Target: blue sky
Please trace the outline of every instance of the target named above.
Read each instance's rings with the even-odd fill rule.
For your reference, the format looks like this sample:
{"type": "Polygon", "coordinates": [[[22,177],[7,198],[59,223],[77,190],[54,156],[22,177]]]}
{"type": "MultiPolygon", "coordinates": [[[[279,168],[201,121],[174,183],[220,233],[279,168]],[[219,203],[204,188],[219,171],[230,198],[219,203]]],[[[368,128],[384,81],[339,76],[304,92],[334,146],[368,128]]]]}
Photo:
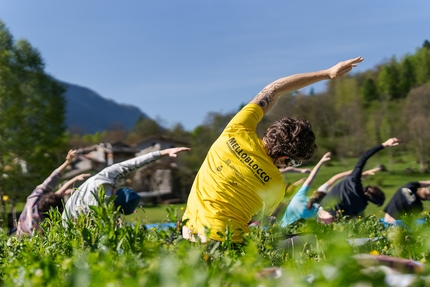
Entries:
{"type": "MultiPolygon", "coordinates": [[[[0,0],[0,18],[7,26],[16,39],[25,38],[41,52],[46,64],[46,71],[59,80],[90,88],[102,96],[120,103],[135,105],[152,118],[167,127],[179,122],[189,131],[203,123],[208,112],[230,112],[252,99],[265,85],[278,78],[292,74],[328,68],[340,61],[362,55],[365,59],[355,71],[370,69],[394,56],[398,58],[415,52],[426,39],[430,41],[430,0],[384,0],[278,1],[192,0],[188,1],[100,0],[0,0]]],[[[321,91],[325,86],[325,82],[313,85],[315,91],[321,91]]]]}

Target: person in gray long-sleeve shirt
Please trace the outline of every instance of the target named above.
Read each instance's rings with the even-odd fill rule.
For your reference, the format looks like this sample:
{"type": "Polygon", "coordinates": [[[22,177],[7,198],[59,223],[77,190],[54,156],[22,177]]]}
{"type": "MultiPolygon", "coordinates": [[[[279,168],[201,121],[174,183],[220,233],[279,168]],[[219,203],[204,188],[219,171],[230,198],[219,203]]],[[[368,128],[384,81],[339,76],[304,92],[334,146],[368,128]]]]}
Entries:
{"type": "Polygon", "coordinates": [[[385,147],[390,147],[397,146],[400,141],[396,138],[390,138],[385,142],[365,152],[360,158],[350,175],[346,177],[336,185],[332,189],[320,203],[324,210],[319,213],[329,212],[331,216],[335,216],[337,212],[341,212],[344,215],[353,216],[357,216],[363,212],[369,201],[381,207],[385,200],[385,195],[377,186],[369,186],[363,187],[361,180],[363,168],[370,157],[385,147]]]}
{"type": "Polygon", "coordinates": [[[91,205],[98,205],[94,194],[96,194],[99,187],[103,186],[106,196],[116,195],[115,204],[121,207],[121,211],[125,214],[131,214],[137,206],[140,199],[137,193],[127,188],[116,189],[116,182],[119,178],[124,177],[133,171],[139,168],[152,163],[163,156],[167,155],[171,157],[176,157],[179,152],[191,150],[185,147],[179,147],[177,148],[171,148],[142,155],[107,167],[95,175],[86,180],[70,197],[65,206],[62,216],[64,220],[75,218],[82,213],[88,213],[91,205]]]}

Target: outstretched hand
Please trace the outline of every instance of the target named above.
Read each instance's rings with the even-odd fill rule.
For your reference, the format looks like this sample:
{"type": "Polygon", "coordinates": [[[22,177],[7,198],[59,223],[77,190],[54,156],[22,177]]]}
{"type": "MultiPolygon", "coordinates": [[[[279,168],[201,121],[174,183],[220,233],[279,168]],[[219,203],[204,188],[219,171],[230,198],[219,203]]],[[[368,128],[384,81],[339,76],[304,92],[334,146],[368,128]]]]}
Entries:
{"type": "Polygon", "coordinates": [[[357,63],[361,62],[365,59],[361,57],[356,57],[358,58],[355,58],[340,62],[334,66],[328,69],[328,72],[331,79],[332,79],[343,76],[347,73],[352,70],[352,68],[357,66],[357,63]]]}
{"type": "Polygon", "coordinates": [[[70,163],[74,161],[76,157],[77,151],[78,150],[69,150],[69,151],[66,157],[66,161],[68,161],[70,163]]]}
{"type": "Polygon", "coordinates": [[[375,168],[368,170],[364,172],[363,171],[363,175],[376,175],[374,174],[378,171],[381,171],[381,169],[382,168],[379,167],[375,168]]]}
{"type": "Polygon", "coordinates": [[[84,173],[86,174],[81,174],[77,175],[74,179],[77,181],[81,181],[85,179],[87,177],[91,176],[91,174],[89,173],[84,173]]]}
{"type": "Polygon", "coordinates": [[[190,151],[190,148],[184,147],[179,147],[175,148],[171,148],[159,151],[161,156],[167,155],[174,158],[177,157],[177,154],[184,151],[190,151]]]}
{"type": "Polygon", "coordinates": [[[383,143],[381,144],[385,147],[391,147],[399,145],[400,142],[402,142],[398,139],[396,138],[391,138],[389,139],[383,143]]]}
{"type": "Polygon", "coordinates": [[[326,162],[330,160],[331,160],[331,152],[327,152],[321,159],[320,162],[326,162]]]}

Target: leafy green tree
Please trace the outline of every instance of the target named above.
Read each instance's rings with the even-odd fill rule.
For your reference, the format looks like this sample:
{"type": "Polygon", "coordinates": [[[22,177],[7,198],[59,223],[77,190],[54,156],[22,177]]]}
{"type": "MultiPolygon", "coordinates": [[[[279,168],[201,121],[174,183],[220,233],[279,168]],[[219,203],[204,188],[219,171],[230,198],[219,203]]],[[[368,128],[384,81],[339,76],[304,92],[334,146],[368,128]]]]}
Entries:
{"type": "Polygon", "coordinates": [[[410,57],[406,57],[401,64],[400,76],[399,87],[400,93],[402,98],[405,98],[408,93],[413,86],[415,85],[415,73],[414,66],[410,57]]]}
{"type": "Polygon", "coordinates": [[[374,80],[369,78],[367,78],[364,82],[361,89],[361,93],[364,103],[365,107],[368,107],[373,101],[377,101],[379,98],[377,86],[374,80]]]}
{"type": "Polygon", "coordinates": [[[378,89],[379,93],[388,96],[389,99],[396,99],[401,98],[401,94],[398,86],[399,80],[399,71],[398,64],[394,57],[389,64],[382,66],[381,70],[378,75],[378,89]]]}
{"type": "Polygon", "coordinates": [[[171,129],[166,130],[166,135],[167,137],[182,141],[187,142],[189,142],[190,138],[190,132],[186,131],[184,127],[181,123],[177,123],[170,128],[171,129]]]}
{"type": "Polygon", "coordinates": [[[414,57],[415,63],[416,81],[417,85],[421,85],[425,83],[430,82],[430,49],[426,48],[421,48],[415,53],[414,57]]]}
{"type": "Polygon", "coordinates": [[[44,72],[44,63],[40,54],[27,40],[21,40],[15,41],[3,22],[0,21],[0,153],[0,180],[0,194],[7,192],[10,197],[15,197],[19,194],[9,194],[14,191],[26,195],[57,166],[59,159],[54,155],[63,153],[66,142],[64,118],[65,114],[65,101],[63,96],[64,90],[63,86],[50,76],[44,72]]]}
{"type": "Polygon", "coordinates": [[[140,117],[136,122],[136,123],[133,129],[129,135],[127,142],[135,143],[147,137],[155,135],[162,135],[163,133],[163,128],[155,121],[149,118],[142,118],[140,117]]]}
{"type": "Polygon", "coordinates": [[[430,118],[427,113],[430,109],[430,83],[411,90],[407,98],[403,116],[408,128],[410,141],[410,145],[415,151],[417,157],[420,164],[420,168],[422,172],[428,171],[428,163],[430,155],[430,132],[429,128],[430,124],[430,118]]]}

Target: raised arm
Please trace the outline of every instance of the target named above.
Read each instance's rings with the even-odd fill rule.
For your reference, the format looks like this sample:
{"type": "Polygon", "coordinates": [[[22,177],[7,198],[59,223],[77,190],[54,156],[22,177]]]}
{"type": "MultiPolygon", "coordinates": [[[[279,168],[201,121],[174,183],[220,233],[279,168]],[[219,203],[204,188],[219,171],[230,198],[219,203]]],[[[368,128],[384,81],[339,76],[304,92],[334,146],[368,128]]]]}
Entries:
{"type": "MultiPolygon", "coordinates": [[[[336,182],[349,175],[352,173],[352,169],[348,171],[342,172],[337,174],[332,177],[325,183],[327,186],[327,188],[333,186],[336,182]]],[[[381,168],[377,167],[379,168],[375,168],[367,170],[363,172],[362,171],[362,176],[370,175],[374,175],[375,173],[376,172],[381,170],[381,168]]]]}
{"type": "Polygon", "coordinates": [[[92,174],[86,173],[88,174],[81,174],[71,179],[64,184],[60,189],[55,192],[55,194],[62,195],[66,194],[66,191],[73,186],[73,184],[77,181],[81,181],[85,179],[85,178],[90,176],[92,174]]]}
{"type": "Polygon", "coordinates": [[[173,158],[177,157],[177,154],[184,151],[189,151],[191,148],[183,147],[179,147],[175,148],[170,148],[158,151],[151,152],[125,161],[114,164],[105,168],[97,174],[111,179],[115,181],[119,178],[125,176],[129,174],[133,171],[144,166],[148,165],[153,163],[161,157],[165,156],[169,156],[173,158]]]}
{"type": "Polygon", "coordinates": [[[381,170],[381,168],[379,167],[378,167],[371,169],[367,170],[362,173],[362,176],[373,175],[375,175],[376,172],[381,170]]]}
{"type": "Polygon", "coordinates": [[[343,61],[328,69],[319,71],[297,74],[289,76],[276,80],[265,87],[262,91],[258,93],[250,103],[258,104],[263,110],[265,114],[274,106],[279,96],[288,92],[294,91],[323,80],[333,79],[342,76],[352,70],[358,63],[363,61],[363,57],[358,57],[356,58],[343,61]]]}
{"type": "Polygon", "coordinates": [[[303,184],[303,185],[310,186],[318,172],[323,163],[328,161],[332,158],[330,158],[331,154],[330,151],[323,156],[313,169],[310,174],[307,178],[303,184]]]}
{"type": "Polygon", "coordinates": [[[163,150],[160,151],[160,155],[163,156],[167,155],[174,158],[177,157],[177,154],[184,151],[190,151],[190,148],[184,147],[178,147],[174,148],[171,148],[163,150]]]}
{"type": "Polygon", "coordinates": [[[76,150],[69,150],[68,155],[67,153],[66,159],[64,163],[58,167],[59,172],[62,173],[71,162],[75,159],[77,152],[76,150]]]}
{"type": "Polygon", "coordinates": [[[361,179],[362,173],[362,171],[368,159],[376,153],[381,150],[385,147],[392,147],[397,146],[400,142],[400,140],[396,138],[391,138],[389,139],[383,143],[367,151],[361,156],[353,170],[351,174],[351,176],[357,179],[361,179]]]}
{"type": "Polygon", "coordinates": [[[300,168],[287,166],[287,167],[279,169],[280,172],[283,173],[310,173],[311,171],[311,169],[307,168],[300,168]]]}
{"type": "Polygon", "coordinates": [[[342,172],[335,175],[329,179],[326,183],[327,187],[331,187],[332,186],[338,181],[347,176],[351,174],[352,170],[347,171],[343,172],[342,172]]]}
{"type": "Polygon", "coordinates": [[[417,182],[420,184],[420,187],[426,187],[430,186],[430,180],[426,181],[421,181],[417,182]]]}

